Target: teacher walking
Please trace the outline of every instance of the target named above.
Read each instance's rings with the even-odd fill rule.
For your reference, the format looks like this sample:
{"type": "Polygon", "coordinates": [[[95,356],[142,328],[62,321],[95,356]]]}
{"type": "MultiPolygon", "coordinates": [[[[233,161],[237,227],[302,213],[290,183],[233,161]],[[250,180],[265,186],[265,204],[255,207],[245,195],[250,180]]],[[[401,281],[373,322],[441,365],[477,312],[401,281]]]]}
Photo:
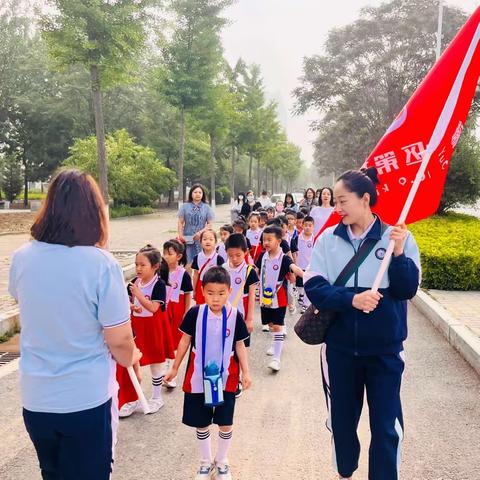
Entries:
{"type": "Polygon", "coordinates": [[[201,233],[205,230],[211,228],[214,217],[213,209],[206,203],[207,199],[205,190],[203,186],[199,184],[194,184],[189,193],[188,202],[181,205],[178,214],[178,239],[186,245],[187,263],[191,264],[195,255],[201,252],[200,239],[201,233]]]}
{"type": "Polygon", "coordinates": [[[141,356],[134,344],[130,322],[130,308],[121,268],[113,256],[104,249],[108,239],[108,222],[102,197],[95,181],[88,175],[77,170],[62,171],[52,182],[44,205],[31,229],[33,239],[14,253],[10,270],[9,291],[19,304],[22,329],[20,339],[21,356],[20,365],[20,386],[23,408],[24,423],[36,450],[43,479],[93,480],[109,480],[112,469],[116,429],[118,423],[116,369],[112,356],[121,365],[127,367],[137,363],[141,356]]]}
{"type": "Polygon", "coordinates": [[[337,212],[343,218],[339,226],[327,228],[316,242],[309,267],[304,278],[306,295],[319,310],[335,312],[336,316],[327,333],[326,341],[321,350],[321,363],[323,380],[329,414],[327,425],[333,436],[332,442],[334,465],[341,479],[350,479],[358,467],[360,448],[357,430],[366,390],[369,411],[371,438],[369,453],[369,480],[395,480],[399,479],[400,454],[403,437],[403,421],[400,392],[405,359],[403,345],[407,337],[407,301],[415,296],[419,285],[420,271],[419,251],[413,237],[404,224],[389,228],[370,210],[377,202],[377,172],[375,168],[364,171],[348,171],[340,177],[334,188],[334,198],[337,212]],[[344,287],[334,285],[339,274],[362,245],[366,256],[344,287]],[[377,293],[370,290],[391,239],[395,242],[394,252],[388,270],[377,293]]]}

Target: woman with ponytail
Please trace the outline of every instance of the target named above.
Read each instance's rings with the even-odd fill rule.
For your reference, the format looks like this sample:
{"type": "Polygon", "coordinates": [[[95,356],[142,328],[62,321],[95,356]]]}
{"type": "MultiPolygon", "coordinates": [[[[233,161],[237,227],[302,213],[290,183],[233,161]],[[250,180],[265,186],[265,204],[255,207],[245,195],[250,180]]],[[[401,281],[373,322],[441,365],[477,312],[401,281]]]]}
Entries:
{"type": "Polygon", "coordinates": [[[369,456],[369,480],[397,479],[399,474],[400,452],[403,435],[403,423],[400,390],[405,358],[402,344],[407,339],[407,301],[415,296],[419,285],[420,273],[419,250],[406,225],[387,226],[371,211],[377,201],[377,172],[375,168],[361,171],[348,171],[339,178],[334,188],[335,209],[343,219],[337,226],[326,229],[316,242],[309,267],[304,277],[306,295],[319,310],[335,312],[336,316],[329,329],[321,349],[321,367],[329,414],[327,425],[332,434],[335,464],[340,479],[351,479],[358,466],[360,447],[357,431],[365,390],[368,398],[371,437],[369,456]],[[395,242],[394,252],[388,270],[377,293],[370,290],[390,240],[395,242]],[[355,254],[354,267],[343,270],[355,254]]]}

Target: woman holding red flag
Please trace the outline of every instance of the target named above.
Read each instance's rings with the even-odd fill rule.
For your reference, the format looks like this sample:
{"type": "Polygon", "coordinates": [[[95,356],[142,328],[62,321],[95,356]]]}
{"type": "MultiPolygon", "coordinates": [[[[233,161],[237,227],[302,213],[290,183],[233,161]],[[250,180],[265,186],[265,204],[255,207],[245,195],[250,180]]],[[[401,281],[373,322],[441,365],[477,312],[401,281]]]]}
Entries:
{"type": "Polygon", "coordinates": [[[341,222],[336,226],[328,228],[322,233],[316,242],[309,267],[305,273],[305,292],[317,309],[336,312],[336,317],[327,333],[321,352],[322,375],[329,413],[327,425],[333,436],[335,466],[341,479],[350,479],[358,467],[360,448],[357,430],[366,390],[369,407],[371,442],[369,453],[369,480],[398,479],[400,452],[403,436],[403,422],[400,392],[404,363],[403,343],[407,336],[407,301],[415,296],[419,285],[420,273],[419,251],[414,239],[404,224],[393,227],[386,226],[371,210],[377,200],[376,185],[378,181],[376,168],[360,171],[348,171],[341,176],[334,187],[334,200],[341,222]],[[394,256],[377,293],[371,289],[390,240],[394,241],[394,256]]]}

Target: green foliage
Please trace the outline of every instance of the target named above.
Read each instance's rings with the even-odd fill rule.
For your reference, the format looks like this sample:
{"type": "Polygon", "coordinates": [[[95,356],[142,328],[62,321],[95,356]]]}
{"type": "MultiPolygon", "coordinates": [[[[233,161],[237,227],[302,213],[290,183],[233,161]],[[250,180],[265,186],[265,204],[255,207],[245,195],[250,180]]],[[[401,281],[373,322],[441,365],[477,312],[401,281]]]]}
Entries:
{"type": "Polygon", "coordinates": [[[133,207],[125,205],[120,205],[110,208],[110,218],[117,218],[124,217],[141,215],[145,215],[154,213],[154,209],[151,207],[133,207]]]}
{"type": "MultiPolygon", "coordinates": [[[[331,30],[324,46],[324,54],[305,58],[301,85],[293,92],[297,100],[296,113],[304,113],[311,109],[317,110],[323,116],[312,125],[319,131],[315,152],[315,161],[321,175],[329,174],[333,171],[339,173],[350,168],[358,168],[368,156],[388,127],[425,76],[434,63],[438,12],[438,0],[391,0],[376,7],[369,7],[362,10],[359,19],[348,25],[331,30]]],[[[447,45],[466,20],[466,14],[456,7],[445,6],[443,31],[443,47],[447,45]]]]}
{"type": "Polygon", "coordinates": [[[474,217],[452,213],[446,215],[435,216],[409,226],[418,244],[420,250],[423,273],[422,286],[426,288],[448,290],[480,290],[480,220],[474,217]]]}
{"type": "Polygon", "coordinates": [[[51,13],[42,18],[43,34],[47,42],[50,52],[58,67],[64,68],[70,65],[81,64],[88,69],[93,65],[98,67],[102,73],[101,78],[101,87],[110,87],[117,84],[126,82],[136,70],[138,55],[144,45],[146,34],[144,24],[146,9],[149,5],[156,3],[151,0],[123,0],[112,2],[101,0],[48,0],[51,13]]]}
{"type": "MultiPolygon", "coordinates": [[[[140,206],[149,206],[163,194],[167,193],[175,181],[174,173],[162,165],[152,150],[136,143],[126,130],[119,130],[106,138],[107,160],[109,171],[109,183],[113,200],[117,205],[140,206]]],[[[77,139],[70,149],[71,156],[65,162],[65,166],[74,166],[90,173],[98,179],[98,173],[96,159],[96,140],[94,136],[83,139],[77,139]]]]}
{"type": "Polygon", "coordinates": [[[473,205],[480,196],[480,145],[475,136],[475,132],[470,128],[464,130],[452,157],[447,179],[439,208],[440,213],[461,205],[473,205]]]}
{"type": "Polygon", "coordinates": [[[2,189],[5,194],[7,200],[11,202],[17,198],[22,189],[23,181],[23,177],[20,163],[15,154],[6,155],[3,163],[2,182],[2,189]]]}
{"type": "Polygon", "coordinates": [[[230,189],[225,186],[223,186],[216,189],[215,196],[216,200],[216,204],[226,204],[230,203],[231,195],[230,189]]]}

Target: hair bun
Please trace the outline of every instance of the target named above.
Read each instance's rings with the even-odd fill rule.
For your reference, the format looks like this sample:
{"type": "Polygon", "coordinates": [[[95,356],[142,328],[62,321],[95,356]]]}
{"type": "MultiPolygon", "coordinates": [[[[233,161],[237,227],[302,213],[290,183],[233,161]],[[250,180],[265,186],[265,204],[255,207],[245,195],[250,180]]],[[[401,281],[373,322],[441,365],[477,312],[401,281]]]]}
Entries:
{"type": "Polygon", "coordinates": [[[380,183],[380,181],[378,175],[378,171],[376,167],[371,167],[367,168],[362,168],[360,171],[366,176],[371,179],[375,186],[376,185],[380,183]]]}

